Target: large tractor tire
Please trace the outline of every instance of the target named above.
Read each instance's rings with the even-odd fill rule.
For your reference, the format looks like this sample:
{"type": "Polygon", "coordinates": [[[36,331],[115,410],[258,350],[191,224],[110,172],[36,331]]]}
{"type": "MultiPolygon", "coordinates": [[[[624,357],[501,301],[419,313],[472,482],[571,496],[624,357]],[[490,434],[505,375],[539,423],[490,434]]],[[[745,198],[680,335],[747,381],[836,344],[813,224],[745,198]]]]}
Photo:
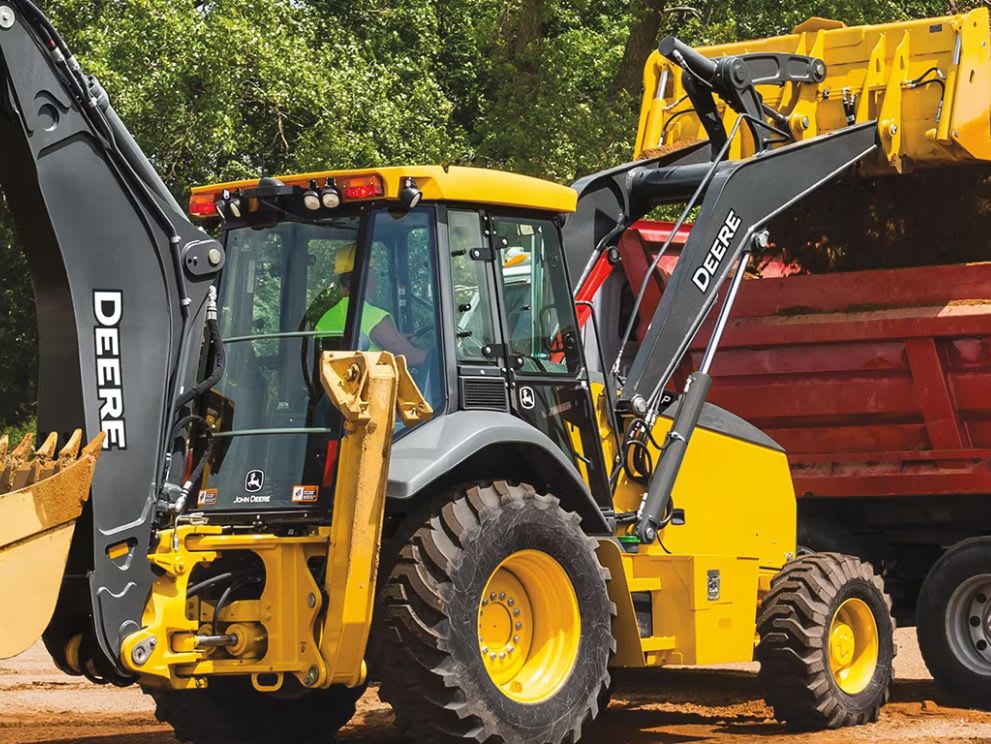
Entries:
{"type": "Polygon", "coordinates": [[[853,557],[835,553],[823,553],[801,557],[791,562],[772,580],[770,593],[764,598],[758,623],[759,642],[756,659],[760,662],[759,680],[776,718],[795,730],[832,729],[875,721],[889,694],[895,652],[891,603],[870,565],[853,557]]]}
{"type": "Polygon", "coordinates": [[[953,546],[934,564],[922,585],[917,604],[917,631],[920,649],[929,670],[938,684],[956,700],[971,707],[991,708],[991,538],[980,537],[962,541],[953,546]]]}
{"type": "Polygon", "coordinates": [[[380,675],[380,696],[394,708],[397,727],[416,741],[433,742],[498,741],[506,744],[578,742],[584,725],[596,717],[611,680],[606,665],[615,646],[610,625],[616,611],[607,594],[608,571],[597,561],[596,542],[581,531],[578,515],[564,511],[555,497],[535,492],[530,486],[499,482],[456,490],[436,514],[426,521],[404,547],[383,588],[385,634],[380,675]]]}
{"type": "Polygon", "coordinates": [[[204,690],[172,691],[143,688],[156,704],[156,719],[173,727],[177,740],[191,744],[269,744],[280,741],[296,744],[321,744],[334,741],[337,731],[349,722],[355,713],[356,703],[364,691],[363,687],[351,689],[337,686],[320,690],[306,690],[294,680],[287,679],[282,690],[274,693],[257,692],[247,678],[214,678],[204,690]]]}

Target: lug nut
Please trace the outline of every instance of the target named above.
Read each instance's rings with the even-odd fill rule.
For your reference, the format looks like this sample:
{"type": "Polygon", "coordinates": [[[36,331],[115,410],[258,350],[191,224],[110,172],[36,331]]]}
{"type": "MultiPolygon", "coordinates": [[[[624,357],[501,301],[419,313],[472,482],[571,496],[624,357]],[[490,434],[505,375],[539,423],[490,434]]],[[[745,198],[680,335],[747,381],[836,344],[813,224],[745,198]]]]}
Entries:
{"type": "Polygon", "coordinates": [[[518,617],[520,614],[520,610],[517,608],[513,610],[513,613],[514,617],[518,617]]]}
{"type": "Polygon", "coordinates": [[[504,592],[500,592],[499,597],[500,600],[505,600],[506,598],[506,596],[504,592]]]}
{"type": "Polygon", "coordinates": [[[514,635],[513,638],[513,643],[514,643],[518,644],[520,641],[520,639],[518,635],[514,635]]]}
{"type": "Polygon", "coordinates": [[[520,630],[522,627],[522,626],[521,622],[516,622],[515,624],[515,628],[516,630],[520,630]]]}
{"type": "Polygon", "coordinates": [[[514,604],[514,600],[513,598],[509,598],[507,601],[508,606],[512,607],[514,604]]]}
{"type": "Polygon", "coordinates": [[[491,592],[489,597],[491,601],[495,601],[497,597],[496,593],[495,592],[491,592]]]}

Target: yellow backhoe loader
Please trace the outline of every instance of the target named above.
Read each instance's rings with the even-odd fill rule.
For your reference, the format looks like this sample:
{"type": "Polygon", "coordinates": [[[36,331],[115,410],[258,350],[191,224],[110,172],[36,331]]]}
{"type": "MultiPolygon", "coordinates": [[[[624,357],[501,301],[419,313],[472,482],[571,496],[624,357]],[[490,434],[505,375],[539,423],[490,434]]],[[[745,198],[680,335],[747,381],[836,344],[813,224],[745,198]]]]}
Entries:
{"type": "MultiPolygon", "coordinates": [[[[863,96],[840,123],[785,129],[794,116],[833,116],[831,34],[857,33],[819,25],[800,32],[784,51],[708,58],[673,38],[664,39],[657,89],[666,100],[676,70],[701,127],[697,143],[588,177],[569,188],[525,176],[469,168],[420,166],[321,172],[195,188],[189,211],[220,231],[219,242],[191,224],[119,121],[98,81],[84,74],[57,32],[30,0],[0,0],[0,132],[7,147],[0,178],[31,266],[40,322],[39,428],[50,432],[83,429],[96,440],[70,465],[79,437],[52,469],[50,445],[37,451],[33,482],[0,498],[56,517],[23,522],[7,553],[20,559],[49,528],[68,535],[89,489],[67,557],[46,552],[43,562],[66,570],[45,582],[59,602],[20,619],[2,648],[13,653],[39,634],[63,670],[116,684],[140,684],[182,741],[327,741],[348,720],[370,674],[395,711],[397,726],[418,741],[575,742],[608,701],[611,668],[760,660],[760,682],[777,717],[800,730],[874,721],[888,694],[894,650],[889,601],[870,565],[840,554],[795,555],[795,499],[785,452],[763,432],[705,401],[711,363],[751,251],[765,242],[767,220],[840,174],[899,156],[926,160],[922,132],[989,136],[986,106],[979,134],[954,92],[989,64],[970,37],[989,38],[986,12],[927,21],[942,34],[909,24],[885,30],[889,45],[845,57],[838,74],[863,96]],[[610,318],[580,294],[606,263],[624,226],[662,203],[701,209],[651,325],[632,341],[635,312],[610,318]],[[905,44],[929,50],[956,82],[938,102],[933,87],[916,90],[918,122],[886,108],[923,62],[886,63],[905,44]],[[669,390],[671,375],[710,311],[717,315],[711,342],[685,390],[669,390]],[[768,85],[788,92],[780,99],[761,93],[768,85]]],[[[640,150],[666,143],[672,115],[643,125],[640,150]]]]}

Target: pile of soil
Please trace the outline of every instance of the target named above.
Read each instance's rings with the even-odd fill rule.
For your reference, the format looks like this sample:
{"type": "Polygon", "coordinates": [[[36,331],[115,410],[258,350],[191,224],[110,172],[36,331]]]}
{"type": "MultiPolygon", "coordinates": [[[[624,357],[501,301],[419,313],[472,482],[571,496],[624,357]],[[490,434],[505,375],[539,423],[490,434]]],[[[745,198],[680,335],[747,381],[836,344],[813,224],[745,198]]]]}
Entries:
{"type": "Polygon", "coordinates": [[[966,165],[878,177],[864,177],[854,172],[822,188],[779,216],[770,225],[772,242],[787,260],[797,261],[808,274],[960,263],[991,260],[991,165],[966,165]]]}

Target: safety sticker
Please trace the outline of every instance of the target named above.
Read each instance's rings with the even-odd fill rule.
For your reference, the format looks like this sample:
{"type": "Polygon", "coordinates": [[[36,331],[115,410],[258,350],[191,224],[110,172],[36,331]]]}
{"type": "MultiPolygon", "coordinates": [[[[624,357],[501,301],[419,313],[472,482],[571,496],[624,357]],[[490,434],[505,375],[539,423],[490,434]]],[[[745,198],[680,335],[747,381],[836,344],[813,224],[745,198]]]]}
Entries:
{"type": "Polygon", "coordinates": [[[218,493],[218,489],[212,488],[201,489],[199,493],[197,502],[198,506],[211,506],[217,504],[218,493]]]}
{"type": "Polygon", "coordinates": [[[313,503],[317,502],[319,494],[319,487],[314,485],[295,485],[292,489],[292,503],[313,503]]]}

